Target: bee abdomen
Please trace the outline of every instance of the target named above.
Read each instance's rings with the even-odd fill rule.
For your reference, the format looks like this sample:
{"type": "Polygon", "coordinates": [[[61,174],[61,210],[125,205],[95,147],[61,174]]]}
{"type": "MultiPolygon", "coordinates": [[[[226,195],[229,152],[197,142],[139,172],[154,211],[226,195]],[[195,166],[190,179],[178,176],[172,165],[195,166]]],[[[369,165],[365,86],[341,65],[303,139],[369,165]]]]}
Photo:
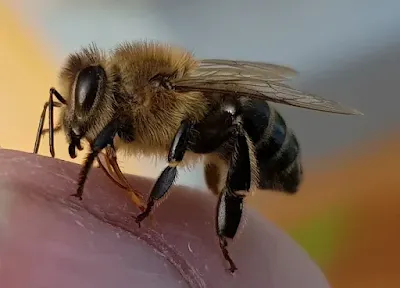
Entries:
{"type": "Polygon", "coordinates": [[[302,165],[300,159],[300,148],[296,137],[287,126],[283,118],[274,108],[264,101],[252,100],[251,105],[244,109],[244,125],[248,134],[254,143],[259,175],[258,188],[263,189],[281,191],[289,193],[296,193],[302,179],[302,165]]]}
{"type": "Polygon", "coordinates": [[[302,165],[300,159],[300,149],[295,135],[289,130],[286,135],[286,139],[278,151],[271,157],[270,154],[271,147],[277,143],[271,144],[263,142],[256,147],[256,156],[258,164],[259,174],[259,179],[258,188],[263,189],[267,189],[287,192],[288,193],[295,193],[297,191],[302,179],[302,165]]]}

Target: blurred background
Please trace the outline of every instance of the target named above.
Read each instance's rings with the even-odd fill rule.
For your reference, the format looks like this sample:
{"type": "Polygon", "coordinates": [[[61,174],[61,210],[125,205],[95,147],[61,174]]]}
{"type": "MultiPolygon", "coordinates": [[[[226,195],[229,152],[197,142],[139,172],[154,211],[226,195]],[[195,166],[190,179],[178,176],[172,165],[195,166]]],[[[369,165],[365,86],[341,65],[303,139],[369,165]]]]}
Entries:
{"type": "MultiPolygon", "coordinates": [[[[92,41],[105,48],[110,48],[122,40],[153,39],[175,43],[195,52],[197,57],[226,58],[266,61],[291,66],[300,72],[293,85],[341,102],[364,112],[366,116],[354,117],[327,114],[289,107],[277,107],[297,133],[303,149],[306,179],[300,192],[294,197],[268,192],[260,192],[248,200],[249,204],[290,234],[310,255],[324,271],[333,287],[400,287],[400,235],[399,224],[400,186],[398,173],[400,135],[399,130],[400,29],[400,1],[343,0],[329,1],[305,0],[206,0],[200,1],[184,0],[133,0],[129,1],[59,0],[0,0],[0,54],[2,66],[0,92],[2,99],[0,109],[0,147],[32,152],[39,116],[47,98],[49,86],[57,85],[57,71],[67,55],[92,41]]],[[[122,158],[121,165],[127,172],[156,178],[165,164],[162,160],[156,163],[142,159],[122,158]]],[[[202,166],[189,173],[182,173],[178,183],[205,188],[202,166]]],[[[59,134],[56,138],[56,156],[70,162],[64,137],[59,134]]],[[[47,138],[43,138],[40,153],[49,156],[47,138]]],[[[82,154],[74,162],[81,163],[82,154]]]]}

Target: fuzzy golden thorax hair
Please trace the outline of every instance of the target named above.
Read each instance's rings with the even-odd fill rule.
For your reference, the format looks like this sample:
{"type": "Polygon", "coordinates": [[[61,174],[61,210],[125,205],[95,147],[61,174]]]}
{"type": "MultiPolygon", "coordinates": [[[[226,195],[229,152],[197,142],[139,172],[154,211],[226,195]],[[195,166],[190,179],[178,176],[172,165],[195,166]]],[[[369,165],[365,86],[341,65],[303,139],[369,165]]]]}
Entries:
{"type": "Polygon", "coordinates": [[[113,65],[117,67],[121,78],[121,91],[124,99],[129,105],[135,132],[135,144],[130,145],[127,150],[142,150],[145,154],[152,153],[157,149],[168,150],[173,138],[179,127],[182,120],[187,119],[198,121],[203,119],[209,104],[201,92],[179,92],[152,84],[148,80],[159,74],[165,75],[172,81],[184,76],[191,70],[196,68],[198,64],[191,54],[183,49],[155,42],[134,42],[132,43],[123,43],[116,48],[111,58],[113,65]]]}
{"type": "Polygon", "coordinates": [[[167,76],[171,81],[183,77],[190,71],[196,68],[198,64],[191,53],[183,49],[155,42],[137,41],[139,42],[127,42],[119,45],[108,54],[93,44],[70,55],[60,73],[61,87],[60,92],[66,99],[68,103],[61,116],[63,124],[68,140],[72,139],[69,130],[86,132],[81,136],[92,142],[113,117],[122,117],[132,122],[135,132],[134,143],[125,143],[121,141],[117,141],[120,147],[127,152],[150,154],[167,151],[182,120],[187,119],[198,121],[204,117],[208,110],[208,102],[201,92],[179,92],[156,85],[149,80],[160,74],[167,76]],[[75,88],[79,74],[84,68],[97,65],[103,68],[106,76],[95,98],[92,108],[86,113],[82,113],[75,108],[75,88]]]}

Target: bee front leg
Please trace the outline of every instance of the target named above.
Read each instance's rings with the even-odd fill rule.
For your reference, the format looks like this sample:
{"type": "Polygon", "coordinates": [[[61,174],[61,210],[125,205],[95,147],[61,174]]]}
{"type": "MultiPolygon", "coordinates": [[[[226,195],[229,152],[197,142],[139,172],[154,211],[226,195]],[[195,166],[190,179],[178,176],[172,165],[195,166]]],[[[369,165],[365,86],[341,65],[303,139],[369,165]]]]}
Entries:
{"type": "Polygon", "coordinates": [[[100,166],[103,170],[106,175],[117,185],[121,188],[125,190],[129,193],[131,200],[134,204],[136,206],[142,211],[144,211],[146,207],[142,201],[142,197],[139,192],[138,192],[132,188],[129,182],[121,171],[119,166],[117,160],[116,152],[114,147],[111,146],[106,148],[106,152],[104,160],[105,160],[107,168],[103,165],[100,158],[98,156],[98,161],[100,166]]]}
{"type": "Polygon", "coordinates": [[[220,247],[224,257],[230,263],[230,272],[233,273],[237,268],[227,249],[228,243],[227,238],[233,239],[236,234],[241,221],[243,206],[243,200],[250,189],[251,183],[251,171],[250,152],[249,147],[245,133],[241,132],[241,126],[238,133],[235,148],[232,154],[225,186],[219,195],[219,199],[217,207],[216,220],[216,230],[219,240],[220,247]]]}
{"type": "Polygon", "coordinates": [[[78,198],[82,201],[82,196],[85,182],[86,182],[88,174],[92,166],[94,161],[102,150],[108,146],[113,146],[113,141],[115,136],[118,131],[120,122],[118,120],[114,120],[108,124],[99,134],[95,139],[91,147],[91,151],[88,155],[86,159],[80,172],[79,177],[77,192],[71,195],[78,198]]]}
{"type": "Polygon", "coordinates": [[[193,126],[189,121],[183,121],[176,134],[170,148],[168,158],[168,165],[163,171],[157,180],[153,187],[147,202],[147,206],[144,212],[143,212],[136,217],[136,222],[140,228],[140,223],[149,216],[153,208],[156,201],[161,199],[167,193],[174,182],[176,178],[177,174],[177,167],[182,160],[187,149],[190,132],[193,126]]]}
{"type": "Polygon", "coordinates": [[[44,131],[43,130],[44,122],[46,114],[47,108],[49,109],[49,146],[51,155],[54,159],[55,155],[54,146],[54,134],[57,130],[54,126],[54,107],[60,108],[62,105],[66,105],[67,103],[60,93],[54,88],[50,88],[49,95],[49,101],[45,102],[41,115],[37,131],[36,139],[33,152],[37,155],[40,144],[41,137],[44,131]],[[53,97],[54,96],[61,102],[54,102],[53,97]]]}

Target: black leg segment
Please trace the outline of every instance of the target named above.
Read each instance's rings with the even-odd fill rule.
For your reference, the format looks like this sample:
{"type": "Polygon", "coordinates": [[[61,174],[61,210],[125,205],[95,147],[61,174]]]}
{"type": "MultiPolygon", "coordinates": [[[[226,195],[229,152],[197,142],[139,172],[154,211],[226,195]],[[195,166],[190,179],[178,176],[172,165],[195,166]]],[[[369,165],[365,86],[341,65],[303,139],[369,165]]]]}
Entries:
{"type": "Polygon", "coordinates": [[[71,128],[69,132],[69,133],[71,141],[69,145],[68,150],[69,154],[72,159],[76,158],[76,148],[81,151],[83,148],[81,145],[80,140],[81,140],[80,136],[76,135],[74,131],[71,128]]]}
{"type": "Polygon", "coordinates": [[[115,136],[118,131],[119,125],[119,120],[113,120],[101,131],[94,141],[91,146],[91,151],[88,155],[86,159],[80,172],[79,177],[77,192],[71,195],[82,200],[82,196],[85,183],[89,172],[92,166],[94,161],[98,155],[102,150],[108,146],[113,146],[113,141],[115,136]]]}
{"type": "Polygon", "coordinates": [[[243,206],[243,199],[248,191],[250,190],[251,182],[251,168],[249,148],[245,134],[241,131],[241,127],[238,127],[239,132],[234,150],[231,157],[230,165],[226,181],[225,187],[220,194],[217,208],[216,223],[217,234],[219,238],[220,247],[225,258],[229,262],[230,266],[229,270],[233,273],[237,268],[227,249],[228,244],[226,238],[234,238],[241,221],[243,206]]]}
{"type": "Polygon", "coordinates": [[[190,132],[193,126],[189,121],[183,121],[176,134],[170,148],[168,156],[168,166],[166,167],[158,178],[152,189],[152,190],[148,199],[146,210],[140,214],[136,218],[136,223],[140,224],[143,220],[147,218],[151,212],[156,201],[162,198],[168,191],[174,182],[176,178],[177,174],[177,167],[179,163],[183,160],[185,153],[188,147],[188,143],[190,132]]]}
{"type": "Polygon", "coordinates": [[[34,149],[34,153],[37,154],[40,144],[41,137],[43,130],[44,122],[46,114],[47,108],[49,109],[49,143],[50,153],[53,158],[55,157],[54,144],[54,107],[62,107],[62,105],[66,105],[67,103],[66,101],[61,95],[55,88],[50,88],[49,95],[49,101],[45,103],[41,114],[35,142],[34,149]],[[53,96],[54,96],[61,102],[54,102],[53,96]]]}

